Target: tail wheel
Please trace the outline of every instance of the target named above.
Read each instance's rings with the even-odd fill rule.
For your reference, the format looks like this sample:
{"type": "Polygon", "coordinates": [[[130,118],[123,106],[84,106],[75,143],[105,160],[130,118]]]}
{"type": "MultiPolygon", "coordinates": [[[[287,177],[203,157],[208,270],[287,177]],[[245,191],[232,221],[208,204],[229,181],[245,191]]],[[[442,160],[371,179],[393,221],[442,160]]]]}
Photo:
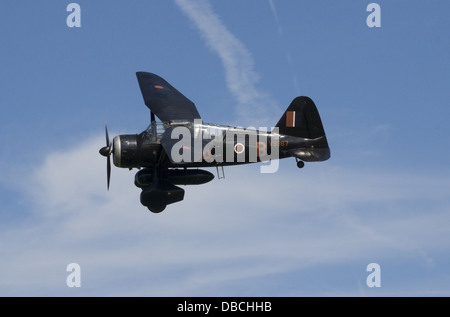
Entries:
{"type": "Polygon", "coordinates": [[[299,168],[303,168],[305,164],[303,161],[299,160],[297,162],[297,167],[299,168]]]}

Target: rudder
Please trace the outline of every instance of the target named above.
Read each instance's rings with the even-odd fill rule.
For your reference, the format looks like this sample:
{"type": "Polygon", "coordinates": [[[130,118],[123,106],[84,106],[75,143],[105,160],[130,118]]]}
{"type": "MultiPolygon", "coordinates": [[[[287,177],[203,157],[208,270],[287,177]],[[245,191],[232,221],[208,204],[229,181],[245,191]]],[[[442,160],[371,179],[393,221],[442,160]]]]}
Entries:
{"type": "Polygon", "coordinates": [[[326,135],[317,108],[312,100],[309,97],[301,96],[295,98],[291,103],[275,127],[279,127],[279,133],[282,134],[296,137],[300,137],[310,139],[315,139],[326,135]]]}

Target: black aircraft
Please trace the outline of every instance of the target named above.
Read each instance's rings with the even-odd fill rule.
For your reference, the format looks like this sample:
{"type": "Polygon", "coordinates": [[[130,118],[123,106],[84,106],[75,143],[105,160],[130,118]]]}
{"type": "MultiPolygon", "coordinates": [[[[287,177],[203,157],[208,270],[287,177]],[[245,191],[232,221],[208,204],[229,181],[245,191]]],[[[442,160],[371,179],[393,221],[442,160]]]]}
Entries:
{"type": "Polygon", "coordinates": [[[131,169],[135,168],[139,169],[135,176],[135,185],[142,189],[139,201],[151,211],[157,213],[163,211],[167,205],[184,200],[184,189],[175,185],[195,185],[207,183],[213,179],[215,175],[199,167],[216,167],[218,178],[224,178],[224,166],[266,161],[271,163],[275,160],[294,156],[300,169],[304,166],[304,162],[325,161],[330,157],[330,151],[322,123],[316,106],[310,98],[302,96],[293,100],[272,131],[249,129],[203,123],[194,103],[187,98],[162,78],[157,75],[146,72],[136,72],[145,105],[150,109],[151,119],[150,126],[139,134],[123,135],[116,136],[111,144],[105,125],[106,146],[100,149],[99,153],[107,158],[107,188],[109,189],[111,169],[110,157],[112,153],[114,166],[131,169]],[[162,121],[156,122],[155,115],[162,121]]]}

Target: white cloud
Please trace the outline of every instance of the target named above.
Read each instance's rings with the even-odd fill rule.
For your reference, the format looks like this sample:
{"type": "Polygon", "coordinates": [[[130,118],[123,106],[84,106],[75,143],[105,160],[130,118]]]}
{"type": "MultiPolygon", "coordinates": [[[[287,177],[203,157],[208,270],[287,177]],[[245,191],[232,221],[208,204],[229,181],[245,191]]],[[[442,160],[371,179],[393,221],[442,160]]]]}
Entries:
{"type": "MultiPolygon", "coordinates": [[[[450,203],[447,196],[448,180],[446,176],[415,176],[364,170],[357,171],[334,166],[328,162],[309,164],[302,170],[296,169],[294,161],[282,160],[279,173],[260,175],[258,165],[225,168],[226,178],[199,186],[187,186],[185,200],[169,206],[162,214],[152,214],[139,203],[140,190],[133,185],[134,172],[113,168],[110,192],[106,192],[105,159],[97,153],[103,142],[103,136],[97,136],[68,150],[49,154],[42,164],[36,167],[30,185],[24,188],[34,215],[33,220],[4,228],[0,234],[1,269],[0,295],[152,295],[156,296],[221,295],[242,295],[249,291],[248,279],[263,284],[274,276],[303,274],[318,266],[329,268],[346,263],[350,266],[359,261],[365,265],[377,259],[394,262],[410,257],[416,264],[427,266],[439,265],[436,254],[449,247],[450,216],[447,211],[450,203]],[[72,262],[80,263],[82,270],[82,287],[77,291],[65,287],[66,265],[72,262]]],[[[326,270],[310,280],[326,284],[328,277],[326,270]]],[[[277,295],[305,294],[306,286],[277,295]]],[[[259,295],[275,295],[270,287],[254,290],[259,295]]],[[[341,292],[359,293],[358,286],[342,286],[341,292]]],[[[401,291],[386,287],[384,291],[401,295],[401,291]]]]}

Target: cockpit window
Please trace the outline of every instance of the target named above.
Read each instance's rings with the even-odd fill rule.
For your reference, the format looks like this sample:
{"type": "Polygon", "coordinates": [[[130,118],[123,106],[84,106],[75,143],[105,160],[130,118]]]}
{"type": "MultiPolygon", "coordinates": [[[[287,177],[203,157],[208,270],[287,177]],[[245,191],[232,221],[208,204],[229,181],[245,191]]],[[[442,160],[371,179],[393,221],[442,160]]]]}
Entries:
{"type": "Polygon", "coordinates": [[[150,125],[146,128],[145,132],[149,138],[150,137],[153,141],[157,141],[161,140],[165,130],[164,125],[162,122],[153,122],[149,124],[150,125]]]}

